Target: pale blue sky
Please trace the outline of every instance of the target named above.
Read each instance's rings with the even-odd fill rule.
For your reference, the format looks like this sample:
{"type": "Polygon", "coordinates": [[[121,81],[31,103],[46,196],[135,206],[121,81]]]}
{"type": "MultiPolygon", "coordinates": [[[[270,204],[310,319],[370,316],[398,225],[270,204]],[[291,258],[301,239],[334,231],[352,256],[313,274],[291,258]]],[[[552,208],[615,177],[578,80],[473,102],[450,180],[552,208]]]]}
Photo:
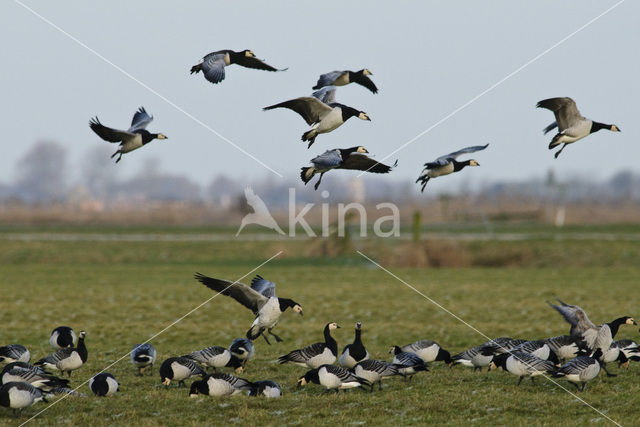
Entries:
{"type": "MultiPolygon", "coordinates": [[[[387,2],[283,2],[225,2],[197,1],[174,3],[151,1],[65,2],[29,1],[25,4],[287,177],[295,177],[309,159],[329,148],[363,145],[380,159],[616,3],[616,1],[589,1],[387,2]],[[357,69],[369,67],[380,90],[376,96],[356,84],[338,89],[337,100],[370,113],[371,123],[353,119],[331,134],[320,135],[310,150],[298,139],[309,127],[294,112],[283,110],[263,112],[261,107],[309,93],[319,74],[336,69],[357,69]],[[210,50],[247,48],[276,67],[290,67],[285,73],[272,73],[229,66],[226,81],[213,86],[199,76],[191,76],[188,69],[210,50]]],[[[429,184],[437,190],[467,182],[525,178],[544,174],[550,167],[561,173],[578,173],[604,179],[622,168],[640,172],[640,132],[637,127],[640,61],[638,57],[640,2],[627,1],[394,156],[400,163],[389,179],[414,181],[424,162],[467,145],[492,143],[486,151],[473,155],[482,166],[429,184]],[[552,135],[544,136],[540,130],[554,119],[550,112],[534,108],[538,100],[555,96],[573,96],[584,116],[621,127],[622,133],[600,132],[567,148],[557,161],[546,147],[552,135]]],[[[141,104],[156,118],[148,128],[169,137],[123,157],[112,173],[130,177],[149,158],[160,158],[162,170],[186,175],[203,184],[219,173],[254,181],[270,172],[13,1],[0,3],[0,36],[3,41],[3,68],[0,80],[3,150],[0,160],[0,182],[9,180],[17,174],[14,165],[36,140],[49,139],[66,144],[71,152],[71,163],[77,170],[88,149],[109,144],[98,139],[86,125],[95,114],[108,126],[127,128],[133,113],[141,104]]]]}

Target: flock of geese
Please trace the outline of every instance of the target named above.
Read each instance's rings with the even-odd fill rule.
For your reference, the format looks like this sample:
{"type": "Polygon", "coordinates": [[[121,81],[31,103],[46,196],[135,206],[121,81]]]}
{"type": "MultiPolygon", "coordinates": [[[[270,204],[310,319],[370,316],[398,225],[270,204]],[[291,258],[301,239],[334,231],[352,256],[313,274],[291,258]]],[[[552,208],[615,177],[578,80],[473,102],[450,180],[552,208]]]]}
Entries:
{"type": "MultiPolygon", "coordinates": [[[[332,132],[353,117],[368,121],[372,120],[366,112],[337,102],[335,98],[337,87],[355,83],[364,87],[376,94],[379,90],[370,77],[372,72],[366,68],[358,71],[342,70],[322,74],[313,88],[315,93],[264,107],[265,111],[280,108],[286,108],[299,114],[311,128],[302,134],[301,141],[308,141],[308,148],[313,145],[318,135],[332,132]]],[[[573,100],[567,96],[541,100],[536,107],[548,109],[554,113],[556,120],[544,129],[545,134],[554,129],[558,130],[549,145],[549,150],[563,144],[555,154],[556,159],[566,146],[602,129],[619,132],[619,126],[593,121],[582,116],[573,100]]],[[[300,176],[305,185],[317,174],[321,175],[313,188],[317,190],[325,173],[334,169],[357,170],[385,174],[390,172],[397,165],[397,161],[391,166],[380,163],[368,156],[369,152],[362,145],[349,148],[337,148],[326,151],[310,160],[311,167],[303,167],[300,176]]],[[[119,143],[119,148],[111,157],[117,156],[116,163],[121,160],[122,155],[142,147],[155,139],[168,139],[163,133],[151,133],[145,129],[153,119],[142,106],[134,115],[131,125],[126,131],[104,126],[97,117],[91,119],[89,126],[103,140],[113,143],[119,143]]],[[[191,74],[202,73],[209,82],[217,84],[225,80],[226,68],[234,63],[243,67],[274,72],[287,70],[276,68],[257,58],[250,49],[237,52],[230,50],[220,50],[206,55],[195,65],[191,67],[191,74]]],[[[427,162],[415,183],[420,183],[422,192],[430,179],[458,172],[468,166],[480,166],[476,159],[457,161],[460,155],[487,149],[487,144],[482,146],[472,146],[438,157],[435,161],[427,162]]]]}
{"type": "MultiPolygon", "coordinates": [[[[457,365],[471,367],[475,370],[500,368],[518,377],[518,386],[523,379],[544,375],[566,379],[580,391],[603,370],[610,376],[616,376],[607,371],[605,363],[616,362],[627,368],[629,361],[640,361],[640,346],[632,340],[613,341],[621,325],[638,325],[633,318],[624,315],[600,326],[592,323],[582,308],[558,300],[558,304],[549,303],[571,326],[569,335],[535,340],[514,339],[507,337],[496,338],[454,355],[432,340],[421,340],[402,346],[393,345],[389,351],[391,360],[373,359],[363,342],[361,322],[356,322],[354,341],[344,347],[341,354],[332,332],[340,327],[336,322],[328,322],[323,329],[324,340],[289,352],[277,358],[280,364],[290,363],[309,369],[296,380],[298,388],[313,383],[323,386],[326,392],[365,387],[372,392],[376,384],[382,390],[382,380],[400,376],[409,382],[417,373],[429,371],[428,363],[442,362],[450,367],[457,365]]],[[[199,377],[190,384],[189,395],[225,396],[243,393],[253,396],[280,397],[282,393],[281,385],[270,379],[250,380],[233,375],[242,373],[255,354],[255,340],[262,336],[267,344],[271,344],[268,335],[280,343],[284,340],[273,332],[283,314],[289,309],[303,316],[302,305],[291,299],[277,297],[274,283],[258,275],[248,284],[209,277],[196,272],[195,279],[213,291],[232,298],[250,310],[255,317],[244,337],[234,339],[228,347],[212,346],[180,356],[167,357],[161,364],[159,370],[161,384],[168,388],[172,382],[182,387],[190,377],[199,377]],[[227,367],[232,373],[218,372],[227,367]]],[[[69,387],[72,372],[82,367],[87,360],[86,331],[76,334],[70,327],[62,326],[51,331],[50,345],[58,350],[30,365],[31,352],[19,343],[0,347],[0,363],[7,363],[0,373],[0,406],[11,408],[16,416],[25,408],[56,395],[72,394],[87,397],[69,387]],[[59,371],[59,377],[50,371],[59,371]],[[63,378],[65,371],[69,379],[63,378]]],[[[147,371],[152,375],[157,356],[156,350],[149,342],[132,346],[130,360],[140,377],[147,371]]],[[[97,396],[112,396],[118,391],[119,383],[109,372],[100,372],[89,380],[90,390],[97,396]]]]}

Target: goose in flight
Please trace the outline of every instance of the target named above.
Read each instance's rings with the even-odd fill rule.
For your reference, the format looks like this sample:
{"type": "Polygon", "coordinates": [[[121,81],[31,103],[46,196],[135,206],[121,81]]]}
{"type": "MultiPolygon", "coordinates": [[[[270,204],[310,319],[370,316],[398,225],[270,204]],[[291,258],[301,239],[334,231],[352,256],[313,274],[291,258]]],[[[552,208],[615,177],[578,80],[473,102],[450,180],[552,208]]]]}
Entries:
{"type": "Polygon", "coordinates": [[[263,61],[257,58],[251,50],[244,50],[239,52],[235,52],[231,50],[222,50],[210,53],[204,56],[199,63],[191,67],[190,73],[193,74],[202,71],[205,79],[214,84],[219,83],[225,79],[225,67],[230,65],[235,64],[248,68],[257,69],[274,72],[287,70],[287,68],[282,69],[278,69],[267,64],[263,61]]]}
{"type": "Polygon", "coordinates": [[[358,84],[368,89],[375,94],[379,91],[378,90],[375,84],[368,76],[372,75],[371,71],[365,68],[355,72],[350,70],[338,71],[334,71],[320,75],[316,85],[312,88],[315,90],[328,86],[343,86],[352,83],[358,84]]]}
{"type": "Polygon", "coordinates": [[[620,129],[615,124],[606,124],[593,121],[582,116],[578,109],[574,100],[568,97],[559,97],[542,100],[537,103],[536,107],[548,109],[554,113],[556,120],[544,129],[545,134],[557,127],[559,131],[553,138],[548,148],[552,149],[558,145],[563,144],[560,150],[555,153],[555,158],[557,158],[566,146],[602,129],[606,129],[615,132],[620,132],[620,129]]]}
{"type": "Polygon", "coordinates": [[[258,196],[255,193],[251,188],[247,187],[244,192],[247,204],[253,208],[254,212],[246,214],[243,218],[240,226],[236,234],[236,238],[246,225],[255,224],[277,231],[280,235],[285,235],[284,231],[279,226],[269,211],[263,200],[258,196]]]}
{"type": "Polygon", "coordinates": [[[275,288],[275,283],[267,280],[258,275],[253,279],[250,286],[241,283],[212,278],[196,272],[195,279],[209,288],[226,296],[230,296],[245,307],[251,310],[256,317],[246,335],[248,339],[253,340],[262,335],[267,343],[271,344],[264,333],[265,330],[279,342],[284,341],[271,331],[277,324],[282,314],[289,308],[302,316],[303,312],[302,307],[292,299],[276,297],[275,288]]]}
{"type": "Polygon", "coordinates": [[[430,179],[460,171],[467,166],[479,166],[479,163],[473,159],[460,162],[456,160],[460,155],[483,150],[487,148],[489,144],[481,146],[472,146],[461,149],[461,150],[444,155],[431,162],[425,163],[424,168],[422,172],[416,181],[421,183],[421,192],[423,192],[425,187],[430,179]]]}

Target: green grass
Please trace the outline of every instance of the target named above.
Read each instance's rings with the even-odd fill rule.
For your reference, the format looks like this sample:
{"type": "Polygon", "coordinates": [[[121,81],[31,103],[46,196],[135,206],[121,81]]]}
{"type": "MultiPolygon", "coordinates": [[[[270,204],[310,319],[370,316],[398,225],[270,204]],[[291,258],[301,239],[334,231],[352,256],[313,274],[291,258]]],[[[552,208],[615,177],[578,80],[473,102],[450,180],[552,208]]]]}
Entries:
{"type": "MultiPolygon", "coordinates": [[[[504,372],[478,373],[459,367],[450,370],[438,363],[409,383],[398,380],[386,382],[382,391],[371,394],[357,390],[338,395],[321,395],[322,389],[314,384],[296,391],[295,383],[306,369],[274,362],[281,353],[321,340],[323,324],[334,320],[342,326],[335,335],[341,346],[352,341],[355,320],[363,321],[365,345],[374,357],[389,360],[388,347],[421,339],[434,339],[453,353],[483,342],[484,338],[401,283],[356,255],[346,259],[318,260],[299,255],[303,242],[277,244],[266,242],[32,242],[0,241],[0,282],[2,291],[0,344],[21,343],[31,349],[34,360],[49,353],[48,335],[54,327],[63,324],[87,331],[88,363],[72,375],[72,386],[78,386],[90,376],[126,355],[124,359],[108,369],[119,381],[123,390],[112,398],[66,398],[33,420],[35,424],[106,425],[211,425],[236,422],[271,425],[367,424],[372,425],[438,423],[492,425],[553,424],[574,425],[607,422],[603,417],[550,382],[539,379],[534,387],[528,381],[516,388],[516,378],[504,372]],[[163,329],[214,294],[191,278],[194,272],[236,280],[284,247],[289,256],[275,259],[258,272],[277,282],[279,295],[293,297],[305,308],[304,318],[287,311],[276,331],[286,342],[267,346],[262,340],[256,342],[256,358],[249,363],[244,377],[251,380],[270,378],[280,383],[285,393],[281,400],[242,397],[189,399],[187,389],[161,386],[157,368],[163,359],[212,345],[228,345],[233,338],[244,335],[253,318],[248,310],[226,297],[218,296],[152,341],[159,353],[153,376],[137,377],[127,357],[132,345],[163,329]]],[[[557,295],[586,309],[593,321],[602,322],[637,310],[637,280],[640,270],[636,257],[630,256],[616,262],[592,262],[564,267],[433,269],[392,269],[395,274],[487,335],[535,339],[568,333],[568,325],[544,301],[557,295]]],[[[633,365],[616,378],[598,377],[579,396],[623,425],[640,424],[640,364],[633,365]]],[[[631,250],[629,242],[586,242],[571,250],[591,260],[606,259],[631,250]]],[[[25,410],[22,418],[14,421],[7,410],[0,409],[0,424],[15,425],[48,406],[42,403],[25,410]]],[[[535,253],[562,253],[562,242],[535,241],[535,253]]],[[[617,338],[638,338],[638,330],[623,326],[617,338]]],[[[361,248],[376,253],[375,244],[361,248]]],[[[90,395],[87,384],[79,390],[90,395]]],[[[528,241],[510,245],[529,245],[528,241]]]]}

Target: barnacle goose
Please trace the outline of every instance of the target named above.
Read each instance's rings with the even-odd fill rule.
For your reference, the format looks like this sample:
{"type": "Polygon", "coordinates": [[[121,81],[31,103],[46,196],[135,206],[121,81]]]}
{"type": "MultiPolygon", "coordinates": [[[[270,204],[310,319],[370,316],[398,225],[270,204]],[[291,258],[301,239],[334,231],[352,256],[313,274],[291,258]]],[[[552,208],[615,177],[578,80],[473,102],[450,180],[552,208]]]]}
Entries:
{"type": "Polygon", "coordinates": [[[515,348],[510,352],[518,352],[531,354],[535,356],[544,360],[548,360],[552,362],[557,365],[561,364],[560,363],[559,359],[555,353],[547,343],[543,340],[535,340],[533,341],[526,341],[515,348]]]}
{"type": "Polygon", "coordinates": [[[24,362],[14,362],[5,366],[0,373],[0,384],[5,384],[11,382],[26,382],[44,391],[50,391],[54,389],[68,387],[69,380],[63,379],[46,373],[42,367],[37,367],[24,362]]]}
{"type": "Polygon", "coordinates": [[[613,362],[617,362],[619,367],[628,368],[629,363],[629,359],[625,352],[622,349],[621,344],[615,340],[610,346],[608,350],[604,354],[602,360],[602,367],[605,371],[608,377],[614,377],[618,375],[607,372],[605,368],[607,363],[613,362]]]}
{"type": "Polygon", "coordinates": [[[263,61],[257,58],[251,50],[245,50],[237,52],[230,50],[220,50],[205,55],[199,63],[190,68],[190,75],[202,71],[205,79],[214,84],[219,83],[225,79],[225,67],[234,64],[249,68],[275,72],[276,71],[284,71],[287,69],[277,69],[267,64],[263,61]]]}
{"type": "Polygon", "coordinates": [[[571,360],[563,365],[551,374],[555,378],[559,378],[563,377],[572,383],[578,390],[583,391],[585,388],[587,382],[594,378],[596,378],[600,371],[601,367],[599,360],[602,356],[602,352],[599,348],[592,356],[579,356],[571,360]],[[580,387],[578,386],[578,382],[583,385],[580,387]]]}
{"type": "Polygon", "coordinates": [[[307,372],[299,378],[297,387],[302,387],[311,382],[326,387],[324,394],[334,389],[337,394],[341,390],[345,390],[351,388],[360,387],[369,383],[366,380],[357,376],[350,371],[339,366],[328,364],[324,364],[307,372]]]}
{"type": "Polygon", "coordinates": [[[206,374],[192,359],[181,357],[170,357],[161,363],[160,373],[162,384],[168,387],[172,381],[178,381],[178,386],[184,386],[184,380],[196,375],[205,376],[206,374]]]}
{"type": "Polygon", "coordinates": [[[399,371],[401,368],[397,365],[383,361],[374,359],[367,359],[356,364],[352,371],[356,376],[365,379],[371,386],[371,392],[373,390],[375,383],[378,383],[380,391],[382,388],[382,380],[391,377],[398,375],[404,377],[405,375],[399,371]]]}
{"type": "Polygon", "coordinates": [[[263,395],[268,398],[278,398],[282,396],[282,392],[280,386],[276,382],[269,380],[261,380],[261,381],[252,382],[252,386],[248,393],[249,396],[258,396],[263,395]]]}
{"type": "Polygon", "coordinates": [[[154,139],[163,140],[168,138],[163,133],[151,133],[145,129],[153,119],[146,111],[144,107],[140,107],[133,117],[131,125],[126,131],[103,126],[97,117],[90,120],[89,124],[91,129],[102,139],[108,142],[115,143],[119,143],[119,149],[110,157],[112,158],[119,154],[119,156],[116,160],[117,164],[121,159],[123,154],[128,153],[142,147],[154,139]]]}
{"type": "Polygon", "coordinates": [[[230,350],[220,346],[213,346],[195,351],[183,357],[193,360],[200,364],[214,369],[224,367],[230,367],[239,373],[243,371],[241,360],[232,354],[230,350]]]}
{"type": "Polygon", "coordinates": [[[239,393],[243,391],[250,391],[252,388],[252,383],[246,380],[229,374],[221,373],[215,373],[204,376],[201,380],[194,381],[191,385],[189,393],[189,397],[197,397],[198,394],[213,396],[225,396],[239,393]]]}
{"type": "Polygon", "coordinates": [[[145,343],[141,344],[135,344],[130,354],[131,361],[134,366],[138,368],[138,375],[142,376],[145,370],[148,368],[151,375],[152,373],[152,369],[156,359],[157,353],[155,348],[149,343],[145,343]]]}
{"type": "Polygon", "coordinates": [[[559,336],[548,338],[544,340],[545,342],[557,356],[561,360],[569,360],[574,358],[584,352],[584,351],[580,349],[579,345],[573,337],[566,335],[562,335],[564,336],[559,336]]]}
{"type": "Polygon", "coordinates": [[[5,346],[0,347],[0,363],[23,362],[29,362],[31,358],[31,354],[27,348],[19,344],[10,344],[5,346]]]}
{"type": "Polygon", "coordinates": [[[247,361],[253,358],[255,353],[255,348],[253,343],[251,339],[245,338],[235,338],[232,342],[228,350],[237,358],[241,361],[243,367],[245,366],[247,361]]]}
{"type": "Polygon", "coordinates": [[[256,317],[247,333],[247,338],[254,340],[262,335],[267,343],[271,344],[264,333],[265,330],[275,338],[277,342],[282,342],[281,338],[274,334],[272,330],[277,324],[282,314],[289,308],[302,316],[303,312],[302,307],[296,302],[291,299],[276,297],[275,288],[275,283],[267,280],[258,275],[252,280],[251,287],[241,283],[217,279],[196,273],[194,278],[211,289],[224,295],[231,297],[244,306],[251,310],[256,317]]]}
{"type": "MultiPolygon", "coordinates": [[[[507,352],[512,349],[525,342],[525,340],[516,340],[509,337],[501,337],[492,339],[482,344],[452,356],[453,365],[461,364],[459,365],[476,368],[472,362],[473,357],[479,355],[481,349],[485,349],[485,353],[499,354],[502,353],[507,352]]],[[[476,359],[476,363],[480,361],[480,359],[476,359]]],[[[486,364],[490,363],[489,359],[486,364]]]]}
{"type": "Polygon", "coordinates": [[[473,159],[460,162],[456,160],[460,155],[474,152],[486,149],[489,144],[482,146],[471,146],[442,156],[433,161],[424,164],[424,168],[420,175],[416,181],[421,183],[421,192],[423,192],[427,184],[430,179],[460,171],[467,166],[479,166],[479,163],[473,159]]]}
{"type": "Polygon", "coordinates": [[[522,352],[517,349],[509,353],[503,353],[494,357],[490,364],[490,370],[500,367],[510,373],[519,377],[517,385],[521,383],[523,378],[530,377],[533,384],[535,384],[534,377],[555,371],[556,367],[553,361],[543,359],[531,353],[522,352]]]}
{"type": "Polygon", "coordinates": [[[345,346],[341,355],[338,361],[340,365],[348,369],[352,368],[359,362],[369,359],[369,354],[368,352],[362,343],[361,336],[361,330],[362,326],[361,322],[357,322],[355,329],[355,337],[353,343],[345,346]]]}
{"type": "Polygon", "coordinates": [[[375,94],[379,91],[374,83],[368,76],[373,75],[370,70],[365,68],[355,72],[350,70],[338,71],[334,71],[327,73],[321,75],[313,89],[317,90],[327,86],[343,86],[351,83],[355,83],[367,88],[373,93],[375,94]]]}
{"type": "Polygon", "coordinates": [[[92,392],[97,396],[102,397],[106,397],[114,395],[118,391],[119,387],[118,383],[114,376],[109,373],[104,372],[96,375],[91,378],[89,382],[89,386],[92,392]]]}
{"type": "Polygon", "coordinates": [[[9,382],[0,386],[0,406],[1,406],[13,409],[13,414],[17,417],[20,412],[25,408],[30,406],[37,402],[41,401],[48,402],[45,397],[45,395],[41,390],[26,382],[9,382]]]}
{"type": "Polygon", "coordinates": [[[451,366],[453,362],[450,353],[442,348],[437,342],[430,340],[422,340],[400,347],[403,352],[413,352],[423,359],[425,363],[436,361],[442,361],[449,366],[451,366]]]}
{"type": "Polygon", "coordinates": [[[67,326],[59,326],[54,329],[51,334],[49,342],[52,347],[56,349],[71,347],[75,347],[77,344],[77,336],[73,329],[67,326]]]}
{"type": "Polygon", "coordinates": [[[74,348],[63,348],[48,356],[37,361],[34,365],[41,365],[46,368],[55,369],[64,372],[66,371],[70,377],[72,371],[78,369],[87,361],[88,353],[84,340],[86,335],[86,331],[81,331],[79,334],[78,345],[74,348]]]}
{"type": "Polygon", "coordinates": [[[312,344],[301,349],[295,350],[285,355],[279,357],[278,361],[282,364],[289,362],[302,366],[306,366],[312,368],[317,368],[322,365],[335,363],[337,356],[337,342],[331,335],[331,331],[341,327],[337,323],[333,322],[327,324],[324,329],[324,334],[325,342],[320,342],[312,344]]]}
{"type": "Polygon", "coordinates": [[[392,364],[398,368],[399,373],[406,376],[411,380],[413,375],[421,371],[428,371],[427,366],[423,359],[416,354],[411,352],[405,352],[398,346],[393,346],[389,352],[394,355],[392,362],[392,364]]]}
{"type": "Polygon", "coordinates": [[[370,121],[368,114],[351,107],[335,102],[335,98],[336,86],[328,86],[312,94],[312,96],[300,97],[262,108],[266,111],[277,108],[287,108],[299,114],[312,128],[301,136],[301,141],[309,141],[308,148],[314,143],[317,135],[330,132],[339,127],[352,117],[357,117],[362,120],[370,121]]]}
{"type": "Polygon", "coordinates": [[[564,144],[559,151],[554,154],[556,159],[566,146],[602,129],[606,129],[615,132],[620,132],[620,129],[615,125],[596,122],[583,117],[577,108],[575,101],[568,97],[558,97],[543,100],[538,102],[536,107],[548,109],[554,113],[556,120],[544,129],[545,134],[558,126],[558,132],[551,141],[548,148],[552,149],[560,144],[564,144]]]}
{"type": "Polygon", "coordinates": [[[629,360],[636,361],[640,361],[640,347],[637,343],[632,340],[628,339],[624,339],[616,341],[617,344],[620,349],[625,355],[629,360]]]}

